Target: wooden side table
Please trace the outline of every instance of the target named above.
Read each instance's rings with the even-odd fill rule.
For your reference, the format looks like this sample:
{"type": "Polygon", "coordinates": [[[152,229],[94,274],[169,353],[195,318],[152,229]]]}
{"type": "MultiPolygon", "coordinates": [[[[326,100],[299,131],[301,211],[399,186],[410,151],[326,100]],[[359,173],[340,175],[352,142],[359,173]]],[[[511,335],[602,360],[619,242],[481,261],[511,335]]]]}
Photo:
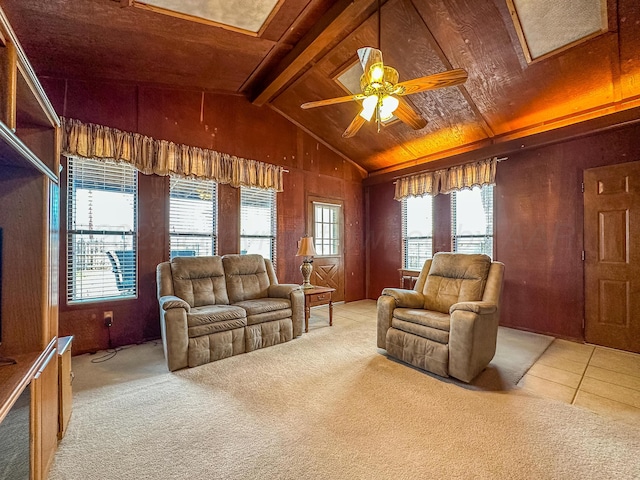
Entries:
{"type": "Polygon", "coordinates": [[[399,268],[398,270],[400,278],[400,288],[405,289],[412,289],[414,286],[420,273],[422,273],[418,270],[399,268]]]}
{"type": "Polygon", "coordinates": [[[303,289],[305,297],[305,333],[308,333],[308,329],[310,313],[310,307],[329,304],[329,325],[332,326],[332,314],[333,310],[332,299],[332,293],[335,292],[335,288],[325,287],[312,287],[314,288],[303,289]]]}

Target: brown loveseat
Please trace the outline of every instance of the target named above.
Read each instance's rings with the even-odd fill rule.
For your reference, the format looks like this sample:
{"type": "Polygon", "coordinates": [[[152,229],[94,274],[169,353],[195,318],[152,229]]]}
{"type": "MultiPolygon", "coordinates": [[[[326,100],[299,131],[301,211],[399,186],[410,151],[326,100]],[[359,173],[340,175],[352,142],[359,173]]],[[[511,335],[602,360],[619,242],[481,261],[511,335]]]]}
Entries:
{"type": "Polygon", "coordinates": [[[487,255],[473,254],[437,253],[425,263],[413,290],[385,288],[377,302],[377,345],[390,355],[417,367],[445,377],[451,376],[468,383],[487,366],[495,354],[499,316],[499,309],[504,270],[504,264],[492,261],[487,255]]]}
{"type": "Polygon", "coordinates": [[[166,361],[170,371],[200,365],[234,355],[285,342],[301,335],[304,316],[304,296],[298,284],[278,284],[272,262],[259,255],[227,255],[203,257],[176,257],[170,262],[163,262],[157,266],[157,286],[161,320],[161,330],[166,361]]]}

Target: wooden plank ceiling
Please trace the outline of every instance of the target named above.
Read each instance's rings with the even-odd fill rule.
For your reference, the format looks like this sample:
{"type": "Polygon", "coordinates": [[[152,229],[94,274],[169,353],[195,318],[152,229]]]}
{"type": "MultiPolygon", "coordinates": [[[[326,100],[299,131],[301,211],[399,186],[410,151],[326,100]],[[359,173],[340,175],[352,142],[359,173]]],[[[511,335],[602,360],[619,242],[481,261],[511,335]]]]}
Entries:
{"type": "Polygon", "coordinates": [[[531,135],[595,118],[615,118],[610,115],[627,111],[626,120],[634,121],[640,102],[640,7],[636,0],[609,0],[607,7],[608,31],[548,57],[528,63],[510,13],[507,0],[390,0],[382,2],[381,43],[385,64],[397,68],[401,81],[463,67],[470,76],[464,85],[405,96],[428,124],[419,131],[397,121],[377,132],[374,124],[367,124],[350,140],[341,136],[361,107],[356,101],[302,111],[301,103],[348,94],[334,78],[357,61],[356,50],[364,46],[378,46],[377,0],[282,0],[260,33],[252,35],[130,6],[132,0],[0,0],[38,75],[80,79],[96,79],[176,86],[244,96],[258,105],[268,105],[374,176],[421,167],[427,162],[479,150],[478,155],[491,151],[488,147],[521,140],[531,135]]]}

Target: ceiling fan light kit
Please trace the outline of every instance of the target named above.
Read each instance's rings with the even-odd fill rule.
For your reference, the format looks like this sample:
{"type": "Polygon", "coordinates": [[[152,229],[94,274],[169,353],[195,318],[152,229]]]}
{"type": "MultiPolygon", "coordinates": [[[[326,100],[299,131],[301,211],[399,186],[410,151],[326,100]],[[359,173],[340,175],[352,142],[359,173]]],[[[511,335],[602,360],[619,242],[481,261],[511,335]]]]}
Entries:
{"type": "Polygon", "coordinates": [[[303,103],[300,108],[306,109],[354,101],[362,101],[362,108],[342,136],[348,138],[353,137],[365,122],[373,120],[374,114],[378,132],[382,123],[390,119],[395,114],[401,121],[417,130],[425,127],[427,123],[402,96],[445,87],[457,85],[465,82],[467,78],[467,72],[462,69],[456,69],[418,78],[404,82],[398,83],[399,75],[396,69],[383,64],[381,51],[372,47],[358,48],[358,56],[364,72],[360,80],[360,88],[362,93],[353,95],[303,103]]]}
{"type": "MultiPolygon", "coordinates": [[[[381,50],[371,47],[364,47],[357,50],[359,60],[364,72],[360,79],[360,94],[303,103],[300,108],[305,109],[342,103],[350,101],[362,101],[362,108],[342,135],[345,139],[355,135],[365,122],[371,121],[374,115],[378,133],[382,123],[391,119],[394,114],[404,123],[416,130],[426,127],[427,122],[409,103],[400,97],[406,95],[460,84],[465,82],[467,78],[467,72],[462,69],[456,69],[418,78],[404,82],[398,83],[399,75],[397,70],[384,64],[381,50]]],[[[381,23],[380,9],[380,0],[378,0],[378,48],[380,44],[381,23]]]]}

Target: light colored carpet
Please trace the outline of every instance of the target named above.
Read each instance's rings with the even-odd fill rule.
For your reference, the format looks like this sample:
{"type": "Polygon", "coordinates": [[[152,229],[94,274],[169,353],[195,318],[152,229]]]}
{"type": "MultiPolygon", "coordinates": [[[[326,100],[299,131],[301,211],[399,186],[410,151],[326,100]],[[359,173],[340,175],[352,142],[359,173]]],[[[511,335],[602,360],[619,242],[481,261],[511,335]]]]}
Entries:
{"type": "MultiPolygon", "coordinates": [[[[68,432],[59,447],[49,479],[412,479],[435,478],[548,479],[639,478],[640,429],[632,425],[613,422],[588,411],[551,400],[530,396],[519,390],[488,391],[477,385],[470,387],[427,374],[387,358],[375,346],[375,302],[365,301],[336,306],[333,328],[317,315],[308,333],[291,342],[171,374],[164,370],[160,345],[147,344],[124,350],[108,362],[92,364],[98,356],[75,357],[74,411],[68,432]]],[[[495,360],[492,369],[498,371],[501,382],[517,380],[521,372],[509,373],[495,360]]],[[[501,336],[501,343],[509,342],[511,332],[501,336]]]]}

